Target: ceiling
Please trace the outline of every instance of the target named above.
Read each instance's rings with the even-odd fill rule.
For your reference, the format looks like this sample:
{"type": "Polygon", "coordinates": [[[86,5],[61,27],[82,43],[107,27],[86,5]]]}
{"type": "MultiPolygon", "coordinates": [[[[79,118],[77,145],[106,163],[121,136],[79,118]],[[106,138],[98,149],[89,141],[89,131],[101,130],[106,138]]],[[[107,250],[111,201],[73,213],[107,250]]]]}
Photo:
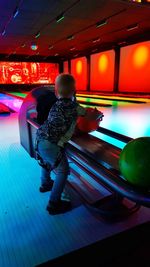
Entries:
{"type": "Polygon", "coordinates": [[[134,40],[139,40],[139,38],[145,37],[150,39],[150,5],[142,5],[128,1],[106,0],[28,0],[0,0],[0,59],[4,59],[9,60],[13,58],[31,59],[38,60],[46,60],[54,58],[58,58],[63,59],[71,57],[75,57],[90,52],[94,52],[98,49],[110,48],[120,43],[124,44],[134,40]],[[30,47],[32,43],[36,43],[38,47],[37,51],[32,51],[30,47]],[[107,24],[97,28],[96,24],[102,21],[107,21],[107,24]],[[62,14],[64,15],[64,19],[57,23],[56,18],[62,14]],[[70,36],[75,36],[71,40],[66,39],[70,36]],[[127,27],[133,28],[133,30],[127,31],[127,27]],[[40,33],[39,38],[34,38],[38,33],[40,33]]]}

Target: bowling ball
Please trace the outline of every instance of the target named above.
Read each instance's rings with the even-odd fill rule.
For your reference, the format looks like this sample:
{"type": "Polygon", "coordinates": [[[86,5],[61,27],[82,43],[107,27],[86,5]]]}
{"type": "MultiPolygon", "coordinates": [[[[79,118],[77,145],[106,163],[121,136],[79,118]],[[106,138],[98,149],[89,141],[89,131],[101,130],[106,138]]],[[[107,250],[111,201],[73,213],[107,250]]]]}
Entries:
{"type": "Polygon", "coordinates": [[[150,137],[142,137],[133,140],[127,144],[121,152],[119,162],[120,170],[123,176],[126,180],[132,184],[141,188],[150,189],[150,137]]]}
{"type": "MultiPolygon", "coordinates": [[[[101,119],[102,120],[101,118],[97,119],[88,119],[88,117],[84,117],[84,116],[82,117],[78,117],[77,122],[77,130],[78,130],[84,133],[89,133],[98,129],[101,119]]],[[[94,109],[95,108],[86,108],[88,115],[89,113],[94,114],[96,112],[100,114],[102,113],[100,112],[99,111],[94,109]]]]}

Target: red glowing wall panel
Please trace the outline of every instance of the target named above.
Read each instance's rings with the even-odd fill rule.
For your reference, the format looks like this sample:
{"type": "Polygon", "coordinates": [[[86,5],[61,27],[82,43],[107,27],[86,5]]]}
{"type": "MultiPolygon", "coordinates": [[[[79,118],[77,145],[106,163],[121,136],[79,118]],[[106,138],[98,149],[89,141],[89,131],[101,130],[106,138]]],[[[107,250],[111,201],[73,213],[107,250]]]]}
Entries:
{"type": "Polygon", "coordinates": [[[83,57],[79,58],[71,60],[71,73],[74,77],[76,81],[76,85],[77,91],[82,91],[87,89],[87,61],[86,57],[83,57]]]}
{"type": "Polygon", "coordinates": [[[0,84],[51,84],[55,82],[56,77],[59,73],[59,68],[58,64],[52,63],[44,63],[18,62],[0,62],[0,84]]]}
{"type": "Polygon", "coordinates": [[[99,53],[91,55],[91,61],[90,80],[90,86],[91,90],[96,91],[113,91],[114,83],[114,78],[115,60],[115,54],[114,50],[110,50],[108,51],[99,53]]]}
{"type": "Polygon", "coordinates": [[[144,42],[136,44],[121,48],[120,66],[119,85],[119,91],[126,92],[150,92],[150,41],[146,41],[148,42],[144,42]]]}
{"type": "Polygon", "coordinates": [[[64,73],[69,73],[69,66],[68,61],[65,61],[63,64],[63,69],[64,67],[63,72],[64,73]]]}

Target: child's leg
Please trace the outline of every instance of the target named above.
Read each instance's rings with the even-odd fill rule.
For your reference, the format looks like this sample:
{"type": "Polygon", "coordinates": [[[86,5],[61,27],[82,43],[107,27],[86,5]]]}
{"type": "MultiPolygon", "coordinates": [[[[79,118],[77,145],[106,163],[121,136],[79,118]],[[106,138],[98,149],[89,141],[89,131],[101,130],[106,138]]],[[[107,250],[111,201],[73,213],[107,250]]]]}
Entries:
{"type": "MultiPolygon", "coordinates": [[[[50,200],[48,204],[47,209],[50,214],[56,214],[64,212],[70,209],[70,202],[63,200],[61,200],[61,195],[65,186],[66,181],[69,173],[69,166],[67,158],[65,154],[65,152],[62,156],[61,162],[59,164],[56,170],[56,176],[50,197],[50,200]]],[[[60,153],[60,149],[57,145],[50,143],[51,142],[44,140],[46,141],[43,141],[39,142],[39,147],[38,145],[39,152],[42,158],[48,163],[52,165],[54,165],[57,159],[58,155],[59,151],[60,153]]]]}
{"type": "MultiPolygon", "coordinates": [[[[54,186],[54,193],[52,193],[52,199],[55,201],[54,199],[60,199],[61,194],[65,185],[65,181],[67,178],[69,167],[66,155],[64,154],[63,153],[62,159],[59,165],[56,170],[56,182],[54,186]],[[58,196],[54,197],[55,193],[58,196]]],[[[53,144],[46,140],[42,140],[44,141],[40,141],[38,147],[39,152],[43,160],[53,166],[55,163],[57,159],[58,153],[60,152],[60,148],[57,145],[53,144]]],[[[50,178],[50,172],[43,168],[42,167],[41,174],[41,186],[43,187],[52,186],[53,181],[50,178]]],[[[50,190],[44,190],[45,192],[50,190]]],[[[41,187],[40,190],[41,192],[41,187]]]]}
{"type": "Polygon", "coordinates": [[[41,167],[41,184],[42,186],[47,185],[51,182],[50,175],[50,171],[46,170],[45,168],[41,167]]]}
{"type": "Polygon", "coordinates": [[[61,161],[58,166],[56,170],[56,175],[54,183],[50,197],[50,201],[55,202],[59,201],[61,199],[61,195],[64,189],[69,172],[69,166],[67,158],[65,154],[65,152],[62,157],[61,161]]]}
{"type": "MultiPolygon", "coordinates": [[[[45,140],[41,141],[40,141],[38,145],[38,151],[43,160],[50,164],[51,165],[53,165],[55,161],[56,156],[58,151],[56,151],[55,146],[55,145],[50,143],[49,141],[45,140]]],[[[51,191],[53,184],[53,180],[51,180],[50,175],[50,171],[46,170],[45,168],[41,167],[41,184],[40,189],[39,187],[40,192],[44,192],[51,191]]]]}
{"type": "Polygon", "coordinates": [[[44,193],[45,192],[51,191],[53,184],[53,180],[51,180],[50,175],[50,171],[46,170],[45,168],[41,167],[41,184],[40,189],[39,187],[40,192],[44,193]]]}

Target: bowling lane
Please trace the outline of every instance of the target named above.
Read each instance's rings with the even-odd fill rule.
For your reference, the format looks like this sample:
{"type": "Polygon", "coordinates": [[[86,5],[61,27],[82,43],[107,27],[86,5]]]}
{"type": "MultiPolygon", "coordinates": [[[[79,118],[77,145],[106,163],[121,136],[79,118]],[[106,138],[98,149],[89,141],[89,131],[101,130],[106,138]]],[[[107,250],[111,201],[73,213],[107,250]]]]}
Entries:
{"type": "MultiPolygon", "coordinates": [[[[96,102],[95,104],[95,108],[96,107],[104,113],[104,119],[101,123],[101,126],[108,129],[116,132],[130,137],[135,138],[142,136],[150,136],[150,100],[142,98],[140,98],[141,100],[146,101],[148,102],[144,104],[142,104],[128,103],[128,102],[107,100],[103,100],[103,104],[104,102],[106,104],[111,102],[113,107],[104,107],[96,106],[96,102]]],[[[102,134],[96,131],[91,134],[107,142],[115,145],[120,148],[123,148],[125,144],[115,139],[102,134]]],[[[18,96],[24,98],[27,93],[26,92],[20,93],[19,91],[19,96],[17,91],[12,93],[16,96],[18,96]]],[[[90,106],[90,102],[92,102],[93,103],[95,99],[89,97],[87,98],[86,99],[89,105],[82,105],[85,106],[90,106]]],[[[78,97],[78,100],[80,100],[80,97],[78,97]]],[[[99,101],[102,102],[101,98],[99,101]]]]}
{"type": "MultiPolygon", "coordinates": [[[[123,106],[128,104],[132,102],[128,102],[128,99],[132,101],[137,101],[135,102],[140,103],[142,101],[148,101],[148,98],[147,100],[143,99],[137,100],[129,98],[115,97],[116,96],[108,98],[107,95],[105,100],[105,96],[101,98],[100,96],[92,95],[93,96],[87,95],[83,95],[77,94],[77,100],[83,103],[84,102],[90,106],[90,103],[92,107],[93,105],[94,104],[100,106],[101,103],[103,107],[103,105],[118,106],[118,104],[122,105],[123,106]]],[[[28,93],[29,92],[22,92],[8,91],[10,92],[6,92],[10,95],[22,98],[25,98],[28,93]]],[[[150,100],[149,101],[150,103],[150,100]]]]}
{"type": "MultiPolygon", "coordinates": [[[[109,100],[96,99],[88,97],[87,98],[83,97],[77,97],[77,100],[80,101],[85,102],[86,105],[87,103],[90,107],[90,103],[92,107],[94,103],[96,106],[96,104],[109,105],[117,106],[118,105],[118,101],[114,100],[114,101],[107,99],[109,100]]],[[[8,91],[10,92],[6,92],[10,95],[15,96],[21,98],[23,98],[24,99],[28,93],[29,92],[18,92],[8,91]]],[[[126,105],[126,102],[121,102],[121,105],[126,105]]]]}
{"type": "Polygon", "coordinates": [[[25,98],[28,93],[29,92],[9,92],[10,95],[11,93],[11,95],[23,98],[25,98]]]}
{"type": "MultiPolygon", "coordinates": [[[[96,102],[97,100],[94,99],[89,97],[90,98],[86,98],[89,107],[90,103],[95,101],[95,107],[100,110],[104,113],[104,118],[102,122],[101,121],[101,126],[112,131],[128,136],[132,138],[136,138],[142,136],[150,136],[150,100],[142,98],[142,100],[146,102],[147,103],[131,103],[120,101],[111,101],[112,107],[104,107],[96,106],[96,102]]],[[[99,138],[100,138],[100,136],[98,132],[94,132],[96,133],[91,133],[93,134],[99,138]]],[[[98,101],[103,102],[100,98],[98,101]]],[[[111,103],[109,102],[104,102],[107,103],[111,103]]],[[[82,98],[78,98],[79,100],[82,98]]],[[[107,141],[109,140],[104,140],[107,141]]],[[[123,145],[122,143],[121,146],[123,145]]]]}
{"type": "MultiPolygon", "coordinates": [[[[105,141],[116,146],[117,147],[121,149],[125,146],[125,143],[122,142],[116,139],[105,135],[96,131],[94,133],[93,131],[91,135],[96,136],[98,138],[100,138],[105,141]]],[[[5,99],[9,99],[6,101],[11,101],[11,105],[13,105],[14,106],[17,100],[17,103],[21,103],[17,105],[19,106],[18,107],[17,111],[19,111],[19,109],[22,103],[22,100],[20,99],[21,95],[20,91],[18,96],[18,92],[13,92],[12,97],[10,96],[6,96],[8,95],[1,94],[1,98],[5,99]],[[17,98],[18,97],[20,98],[17,98]]],[[[22,98],[25,97],[26,94],[24,93],[22,93],[22,98]]]]}
{"type": "Polygon", "coordinates": [[[0,93],[0,102],[4,104],[13,110],[17,112],[19,112],[19,110],[22,104],[23,100],[16,98],[0,93]]]}
{"type": "Polygon", "coordinates": [[[119,104],[117,107],[111,106],[113,107],[107,108],[102,108],[96,107],[104,113],[104,119],[101,123],[101,126],[115,132],[128,136],[132,138],[135,138],[143,136],[150,136],[150,103],[146,103],[148,104],[131,104],[123,106],[119,104]]]}
{"type": "Polygon", "coordinates": [[[135,101],[136,102],[150,102],[150,98],[148,97],[146,98],[137,96],[131,97],[132,96],[127,96],[111,95],[103,95],[91,94],[93,95],[89,94],[83,94],[77,93],[78,98],[79,97],[90,98],[98,99],[111,100],[115,100],[129,102],[135,101]]]}
{"type": "Polygon", "coordinates": [[[95,132],[90,133],[90,135],[97,137],[97,138],[102,140],[121,149],[123,149],[126,144],[126,143],[123,142],[112,137],[106,135],[97,131],[93,131],[95,132]]]}
{"type": "Polygon", "coordinates": [[[5,93],[9,94],[7,95],[11,95],[16,97],[21,98],[23,99],[27,96],[28,92],[17,92],[13,91],[9,91],[5,93]]]}
{"type": "Polygon", "coordinates": [[[104,105],[108,105],[115,106],[115,107],[119,105],[120,104],[121,106],[125,106],[129,104],[128,102],[124,101],[113,100],[107,99],[109,100],[98,99],[87,97],[88,98],[82,97],[77,96],[77,100],[80,102],[81,101],[82,103],[85,102],[85,104],[91,105],[90,104],[93,106],[94,103],[96,107],[97,104],[99,106],[100,104],[104,105]]]}

